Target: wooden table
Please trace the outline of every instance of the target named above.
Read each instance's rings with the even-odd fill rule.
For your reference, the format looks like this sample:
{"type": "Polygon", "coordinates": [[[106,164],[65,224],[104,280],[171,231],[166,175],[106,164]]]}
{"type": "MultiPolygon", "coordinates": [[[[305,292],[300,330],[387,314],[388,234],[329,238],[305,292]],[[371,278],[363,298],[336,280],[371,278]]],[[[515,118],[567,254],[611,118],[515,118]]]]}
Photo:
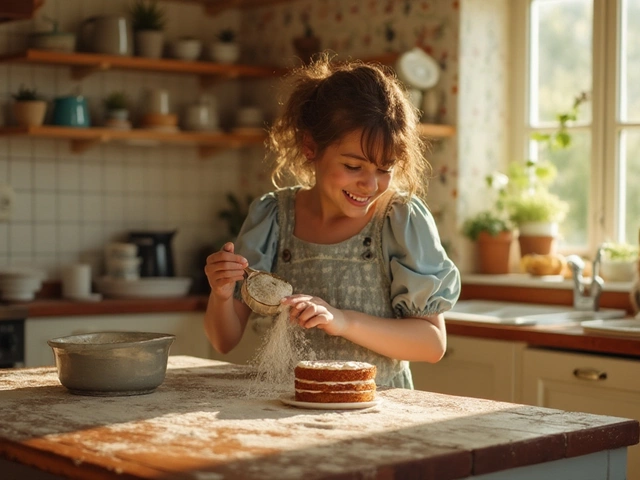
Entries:
{"type": "Polygon", "coordinates": [[[14,479],[181,479],[206,480],[237,479],[413,479],[526,479],[541,478],[571,480],[601,479],[620,480],[625,479],[626,447],[639,441],[639,424],[633,420],[399,389],[380,390],[378,404],[370,409],[345,411],[301,409],[285,405],[277,398],[256,397],[248,394],[253,386],[247,367],[191,357],[170,357],[166,380],[153,394],[127,397],[90,397],[73,395],[60,385],[54,367],[0,371],[0,477],[14,479]]]}

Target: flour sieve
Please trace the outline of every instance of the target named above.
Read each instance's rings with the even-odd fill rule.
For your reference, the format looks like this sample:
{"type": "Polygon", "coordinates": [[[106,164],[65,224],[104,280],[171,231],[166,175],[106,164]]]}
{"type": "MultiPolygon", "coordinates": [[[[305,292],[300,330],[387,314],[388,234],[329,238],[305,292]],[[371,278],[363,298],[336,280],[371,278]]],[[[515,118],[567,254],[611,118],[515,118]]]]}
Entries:
{"type": "Polygon", "coordinates": [[[244,301],[256,314],[267,316],[272,316],[278,314],[281,310],[280,300],[285,297],[292,294],[293,288],[286,280],[274,274],[267,272],[255,270],[249,267],[245,268],[246,276],[241,288],[241,294],[244,301]]]}

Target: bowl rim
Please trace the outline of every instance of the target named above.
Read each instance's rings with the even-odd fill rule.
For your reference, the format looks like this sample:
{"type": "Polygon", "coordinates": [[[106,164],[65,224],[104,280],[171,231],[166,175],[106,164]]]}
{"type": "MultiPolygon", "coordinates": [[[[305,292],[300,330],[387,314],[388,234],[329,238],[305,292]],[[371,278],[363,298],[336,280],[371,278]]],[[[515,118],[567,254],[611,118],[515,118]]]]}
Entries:
{"type": "Polygon", "coordinates": [[[108,331],[100,331],[77,334],[54,338],[47,340],[47,344],[52,347],[69,351],[76,349],[86,351],[88,346],[92,348],[92,351],[101,350],[110,350],[120,348],[125,348],[150,344],[168,342],[170,344],[176,339],[176,335],[158,332],[121,331],[112,330],[108,331]],[[106,343],[75,342],[72,340],[80,338],[106,334],[107,335],[112,334],[138,336],[142,338],[120,342],[106,343]]]}

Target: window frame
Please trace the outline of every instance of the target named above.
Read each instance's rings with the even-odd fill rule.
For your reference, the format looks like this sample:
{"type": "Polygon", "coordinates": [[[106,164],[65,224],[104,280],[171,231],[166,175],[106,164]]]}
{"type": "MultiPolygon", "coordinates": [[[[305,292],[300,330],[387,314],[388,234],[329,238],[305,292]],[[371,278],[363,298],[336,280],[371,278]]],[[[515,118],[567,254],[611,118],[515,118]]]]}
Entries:
{"type": "MultiPolygon", "coordinates": [[[[592,89],[589,105],[592,109],[592,121],[590,126],[568,127],[577,130],[587,128],[591,130],[592,145],[590,162],[591,178],[588,212],[587,238],[584,247],[561,252],[592,256],[598,245],[605,241],[623,241],[619,237],[621,228],[616,213],[620,207],[617,193],[620,189],[619,181],[620,157],[618,137],[623,129],[617,105],[620,94],[618,90],[619,80],[620,52],[617,32],[620,27],[620,0],[593,0],[592,89]]],[[[530,133],[536,130],[529,125],[530,79],[529,75],[531,22],[531,5],[534,0],[515,0],[511,5],[511,63],[513,67],[511,81],[511,130],[509,150],[511,158],[527,158],[530,133]]]]}

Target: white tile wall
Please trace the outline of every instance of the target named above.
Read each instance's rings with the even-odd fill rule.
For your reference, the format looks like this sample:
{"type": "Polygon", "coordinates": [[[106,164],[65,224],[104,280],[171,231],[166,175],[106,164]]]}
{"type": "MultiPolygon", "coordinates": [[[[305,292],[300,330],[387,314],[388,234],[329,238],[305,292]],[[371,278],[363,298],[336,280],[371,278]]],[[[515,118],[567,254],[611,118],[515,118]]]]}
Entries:
{"type": "MultiPolygon", "coordinates": [[[[248,152],[229,150],[209,159],[200,160],[194,147],[144,147],[110,144],[96,146],[81,154],[72,153],[68,141],[12,137],[0,137],[0,184],[10,184],[17,194],[11,221],[0,224],[0,265],[35,265],[45,270],[50,278],[58,278],[61,267],[71,262],[88,261],[94,266],[94,276],[102,274],[102,249],[108,241],[124,239],[129,230],[156,229],[177,229],[174,244],[177,275],[192,275],[196,253],[225,233],[225,227],[217,217],[217,211],[226,206],[225,193],[240,188],[240,163],[262,158],[262,148],[254,148],[248,152]]],[[[98,125],[102,122],[101,101],[112,90],[125,90],[140,109],[148,87],[169,88],[174,112],[179,113],[185,105],[196,100],[201,91],[197,78],[186,75],[166,75],[154,73],[111,71],[91,75],[80,81],[72,81],[68,67],[61,67],[0,64],[0,125],[11,124],[10,95],[22,85],[34,87],[49,100],[62,95],[81,93],[88,98],[92,123],[98,125]]],[[[28,33],[44,26],[43,15],[58,19],[62,30],[75,30],[83,19],[93,15],[126,13],[128,0],[48,0],[34,20],[0,24],[0,54],[20,50],[25,47],[28,33]]],[[[239,27],[240,11],[231,10],[214,17],[203,15],[201,6],[182,3],[163,2],[169,22],[165,31],[168,41],[183,35],[200,36],[208,45],[223,26],[239,27]]],[[[208,89],[218,100],[223,125],[233,117],[234,108],[240,101],[241,86],[233,82],[222,82],[208,89]]]]}

